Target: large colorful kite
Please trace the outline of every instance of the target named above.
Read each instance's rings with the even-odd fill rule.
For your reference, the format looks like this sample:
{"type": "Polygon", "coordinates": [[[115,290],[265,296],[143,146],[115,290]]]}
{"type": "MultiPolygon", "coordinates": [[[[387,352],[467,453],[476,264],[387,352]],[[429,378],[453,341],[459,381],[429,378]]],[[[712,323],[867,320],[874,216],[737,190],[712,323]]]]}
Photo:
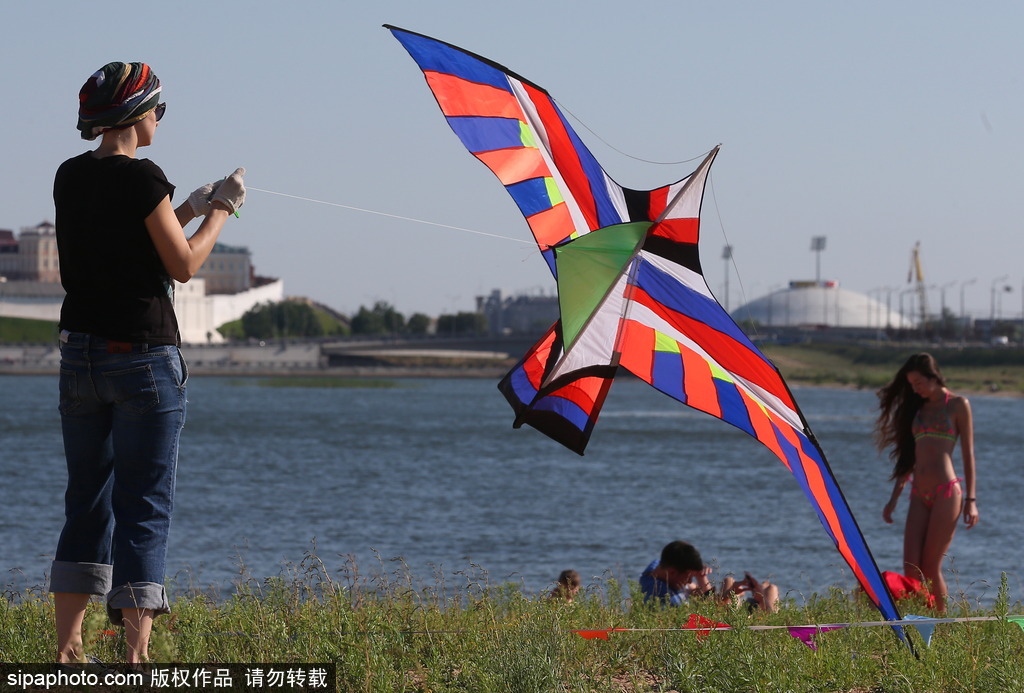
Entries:
{"type": "Polygon", "coordinates": [[[618,368],[622,367],[674,399],[737,426],[769,448],[793,474],[868,597],[889,621],[901,617],[825,457],[778,370],[750,341],[711,294],[701,270],[698,251],[700,211],[706,179],[719,147],[710,151],[692,174],[673,184],[648,191],[627,189],[612,180],[579,138],[547,91],[496,63],[452,45],[387,25],[417,63],[449,124],[468,149],[495,174],[521,209],[557,282],[561,317],[498,385],[516,412],[514,427],[528,424],[582,455],[618,368]]]}

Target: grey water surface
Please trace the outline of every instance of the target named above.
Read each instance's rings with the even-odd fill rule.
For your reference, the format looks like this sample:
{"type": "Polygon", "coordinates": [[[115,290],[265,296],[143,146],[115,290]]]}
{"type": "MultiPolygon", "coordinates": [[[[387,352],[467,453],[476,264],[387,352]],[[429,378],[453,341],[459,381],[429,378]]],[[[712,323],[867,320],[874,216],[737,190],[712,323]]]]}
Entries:
{"type": "MultiPolygon", "coordinates": [[[[235,581],[291,574],[312,550],[331,574],[340,575],[354,564],[362,575],[409,573],[415,585],[517,582],[529,595],[548,590],[561,569],[576,568],[591,589],[601,589],[609,579],[634,579],[667,541],[680,538],[693,542],[719,575],[745,571],[774,580],[798,601],[834,585],[850,590],[854,581],[789,472],[754,439],[711,417],[689,409],[631,378],[615,382],[585,457],[578,456],[531,429],[512,430],[512,412],[490,379],[395,379],[386,387],[268,387],[264,380],[205,377],[189,381],[189,408],[182,440],[168,566],[172,589],[230,594],[235,581]]],[[[63,458],[54,376],[0,376],[0,466],[4,487],[0,510],[0,584],[9,593],[43,588],[62,520],[63,458]]],[[[958,530],[946,566],[951,592],[987,605],[994,600],[1002,571],[1008,573],[1012,601],[1024,599],[1023,528],[1016,512],[1023,495],[1024,399],[974,396],[981,523],[971,531],[958,530]]],[[[797,387],[794,393],[826,454],[882,571],[901,569],[903,497],[897,524],[885,525],[880,513],[890,491],[889,464],[871,445],[876,398],[868,391],[797,387]]]]}

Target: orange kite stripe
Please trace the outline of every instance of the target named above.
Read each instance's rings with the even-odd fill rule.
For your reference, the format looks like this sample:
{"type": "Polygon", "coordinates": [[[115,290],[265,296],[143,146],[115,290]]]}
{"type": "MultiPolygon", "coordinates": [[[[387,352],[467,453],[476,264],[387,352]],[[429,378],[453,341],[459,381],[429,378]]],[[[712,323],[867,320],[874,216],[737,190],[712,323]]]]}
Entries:
{"type": "Polygon", "coordinates": [[[772,424],[771,415],[764,410],[741,388],[737,388],[746,409],[757,439],[774,453],[789,470],[790,466],[777,439],[775,429],[772,424]]]}
{"type": "Polygon", "coordinates": [[[539,150],[535,148],[524,147],[512,149],[502,149],[475,153],[474,155],[494,172],[504,186],[510,185],[534,178],[550,177],[550,171],[539,150]]]}
{"type": "Polygon", "coordinates": [[[548,209],[527,217],[527,221],[538,244],[542,249],[546,249],[566,239],[575,231],[568,207],[563,201],[548,209]]]}
{"type": "Polygon", "coordinates": [[[717,392],[710,366],[703,358],[684,345],[680,344],[680,350],[683,362],[683,376],[685,385],[684,390],[687,397],[686,404],[719,418],[723,418],[717,392]]]}
{"type": "Polygon", "coordinates": [[[653,379],[653,362],[655,354],[655,336],[653,328],[628,320],[624,324],[624,329],[621,343],[625,348],[621,351],[620,364],[638,377],[651,384],[653,379]]]}
{"type": "Polygon", "coordinates": [[[508,91],[488,85],[475,83],[448,74],[426,71],[424,75],[437,100],[442,112],[447,116],[472,116],[513,118],[521,121],[525,120],[522,109],[517,99],[508,91]]]}

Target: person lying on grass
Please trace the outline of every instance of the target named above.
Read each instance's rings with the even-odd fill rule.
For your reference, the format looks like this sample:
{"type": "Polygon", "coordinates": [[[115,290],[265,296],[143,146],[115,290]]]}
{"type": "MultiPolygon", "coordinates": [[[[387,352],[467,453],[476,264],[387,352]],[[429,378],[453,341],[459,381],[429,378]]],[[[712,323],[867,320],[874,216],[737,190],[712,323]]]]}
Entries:
{"type": "Polygon", "coordinates": [[[654,560],[641,574],[639,582],[645,602],[659,602],[667,606],[680,606],[693,597],[717,598],[723,603],[745,603],[749,610],[760,609],[773,613],[778,610],[779,592],[778,587],[768,581],[758,581],[747,572],[740,582],[729,576],[724,579],[721,587],[717,592],[709,577],[711,569],[704,564],[699,552],[692,544],[679,540],[668,543],[663,549],[660,558],[654,560]]]}

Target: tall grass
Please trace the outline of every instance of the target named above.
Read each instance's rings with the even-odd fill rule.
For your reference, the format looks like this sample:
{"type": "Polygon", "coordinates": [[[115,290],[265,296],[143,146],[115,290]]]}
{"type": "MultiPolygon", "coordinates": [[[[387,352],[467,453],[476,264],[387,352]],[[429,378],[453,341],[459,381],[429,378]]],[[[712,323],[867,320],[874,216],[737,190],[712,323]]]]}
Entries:
{"type": "MultiPolygon", "coordinates": [[[[919,649],[917,659],[888,627],[850,627],[817,635],[817,652],[781,630],[753,631],[751,625],[796,625],[877,621],[878,613],[867,603],[835,588],[829,595],[813,596],[802,605],[788,600],[777,614],[753,613],[708,602],[692,603],[684,608],[657,608],[643,603],[635,583],[623,586],[610,579],[591,586],[572,604],[524,594],[517,584],[492,584],[477,565],[453,577],[436,574],[429,583],[418,583],[402,564],[380,564],[372,574],[363,574],[349,558],[335,575],[311,552],[300,564],[288,567],[282,576],[261,581],[242,576],[231,595],[218,599],[198,593],[174,599],[171,615],[157,620],[150,652],[154,661],[190,663],[264,663],[335,662],[339,690],[375,692],[522,691],[526,692],[661,691],[1024,691],[1024,633],[1018,625],[1000,620],[939,625],[928,648],[912,627],[906,630],[919,649]],[[734,627],[699,638],[692,630],[680,629],[692,612],[734,627]],[[612,627],[640,630],[610,633],[608,640],[586,640],[572,631],[612,627]]],[[[30,593],[0,599],[0,659],[9,662],[45,662],[53,659],[52,604],[46,594],[30,593]]],[[[101,603],[91,603],[86,623],[87,651],[109,662],[123,659],[123,637],[110,634],[101,603]]],[[[965,602],[952,605],[948,616],[998,616],[1021,612],[1021,604],[1008,605],[1005,578],[995,605],[986,609],[965,602]]]]}

